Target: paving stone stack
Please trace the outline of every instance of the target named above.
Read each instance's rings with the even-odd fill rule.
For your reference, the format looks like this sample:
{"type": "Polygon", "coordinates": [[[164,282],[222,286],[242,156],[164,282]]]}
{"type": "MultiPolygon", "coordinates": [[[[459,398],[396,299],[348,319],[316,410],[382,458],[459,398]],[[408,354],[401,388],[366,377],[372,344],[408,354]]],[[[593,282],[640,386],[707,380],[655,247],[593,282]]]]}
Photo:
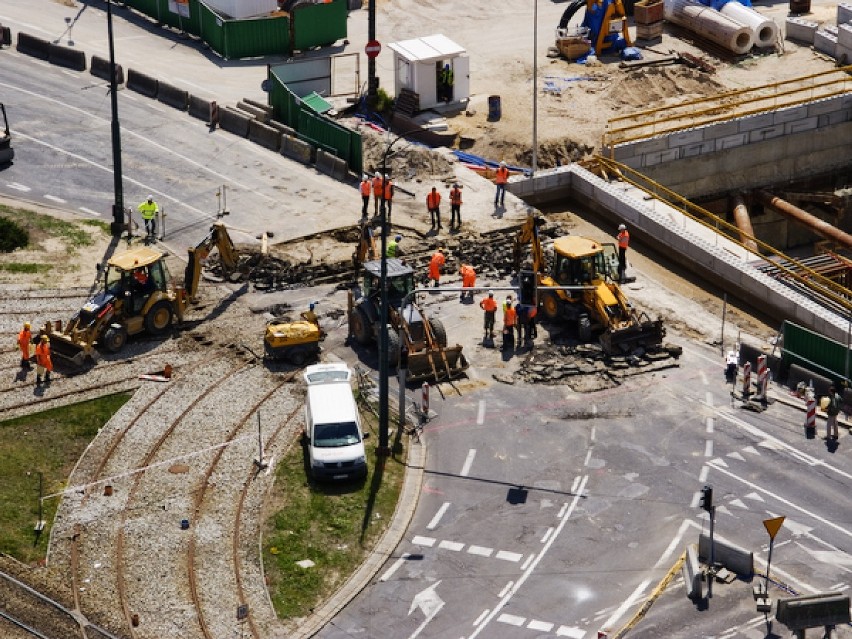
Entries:
{"type": "Polygon", "coordinates": [[[852,3],[838,3],[837,10],[836,25],[826,25],[822,27],[816,22],[797,16],[788,17],[786,23],[786,39],[811,45],[817,50],[836,59],[840,63],[845,65],[852,64],[852,3]]]}

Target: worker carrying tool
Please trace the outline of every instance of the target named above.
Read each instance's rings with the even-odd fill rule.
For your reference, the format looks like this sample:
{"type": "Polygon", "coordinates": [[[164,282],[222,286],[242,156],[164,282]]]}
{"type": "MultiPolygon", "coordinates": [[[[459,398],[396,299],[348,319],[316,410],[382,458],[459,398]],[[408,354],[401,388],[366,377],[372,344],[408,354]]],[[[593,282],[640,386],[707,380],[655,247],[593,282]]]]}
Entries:
{"type": "Polygon", "coordinates": [[[30,348],[32,341],[31,325],[29,322],[25,322],[22,329],[18,335],[17,340],[21,353],[21,367],[28,371],[31,368],[30,359],[30,348]]]}
{"type": "Polygon", "coordinates": [[[156,235],[156,217],[159,213],[159,209],[157,203],[153,200],[153,196],[149,195],[146,200],[137,207],[142,217],[144,223],[147,239],[153,239],[156,235]]]}

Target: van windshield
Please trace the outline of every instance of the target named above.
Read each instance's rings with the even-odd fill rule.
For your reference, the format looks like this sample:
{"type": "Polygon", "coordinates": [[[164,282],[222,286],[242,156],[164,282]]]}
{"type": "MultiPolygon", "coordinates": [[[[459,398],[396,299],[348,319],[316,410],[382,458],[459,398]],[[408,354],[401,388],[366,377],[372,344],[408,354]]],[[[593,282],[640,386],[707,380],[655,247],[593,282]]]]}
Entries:
{"type": "Polygon", "coordinates": [[[360,437],[357,426],[355,422],[343,422],[341,423],[336,423],[316,424],[314,428],[314,436],[312,444],[316,447],[339,447],[352,445],[360,442],[360,437]]]}

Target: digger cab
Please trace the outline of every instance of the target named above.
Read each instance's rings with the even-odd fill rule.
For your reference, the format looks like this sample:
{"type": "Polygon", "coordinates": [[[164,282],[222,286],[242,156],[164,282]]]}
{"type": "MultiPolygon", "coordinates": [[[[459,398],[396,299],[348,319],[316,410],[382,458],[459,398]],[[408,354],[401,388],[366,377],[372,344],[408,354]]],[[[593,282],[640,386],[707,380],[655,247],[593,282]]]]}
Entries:
{"type": "MultiPolygon", "coordinates": [[[[387,258],[386,263],[387,267],[387,292],[389,305],[394,308],[399,308],[404,298],[415,289],[413,269],[398,258],[387,258]]],[[[365,262],[364,267],[361,293],[362,297],[379,299],[381,291],[380,285],[381,279],[381,260],[365,262]]]]}
{"type": "Polygon", "coordinates": [[[554,245],[554,258],[553,279],[561,286],[582,286],[617,278],[617,256],[614,244],[603,244],[594,240],[577,236],[570,235],[556,239],[554,245]]]}

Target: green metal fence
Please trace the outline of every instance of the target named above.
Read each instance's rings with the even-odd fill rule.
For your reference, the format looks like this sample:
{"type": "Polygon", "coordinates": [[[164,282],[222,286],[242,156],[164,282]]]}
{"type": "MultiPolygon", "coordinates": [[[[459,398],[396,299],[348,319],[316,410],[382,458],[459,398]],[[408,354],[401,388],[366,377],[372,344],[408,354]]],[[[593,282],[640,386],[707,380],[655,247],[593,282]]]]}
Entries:
{"type": "Polygon", "coordinates": [[[334,0],[334,2],[300,6],[293,12],[293,49],[302,50],[317,46],[327,46],[347,37],[347,26],[348,0],[334,0]]]}
{"type": "Polygon", "coordinates": [[[797,364],[831,379],[838,384],[844,381],[848,381],[852,364],[852,353],[847,346],[801,326],[785,321],[782,327],[783,346],[781,350],[784,367],[788,369],[791,364],[797,364]]]}

